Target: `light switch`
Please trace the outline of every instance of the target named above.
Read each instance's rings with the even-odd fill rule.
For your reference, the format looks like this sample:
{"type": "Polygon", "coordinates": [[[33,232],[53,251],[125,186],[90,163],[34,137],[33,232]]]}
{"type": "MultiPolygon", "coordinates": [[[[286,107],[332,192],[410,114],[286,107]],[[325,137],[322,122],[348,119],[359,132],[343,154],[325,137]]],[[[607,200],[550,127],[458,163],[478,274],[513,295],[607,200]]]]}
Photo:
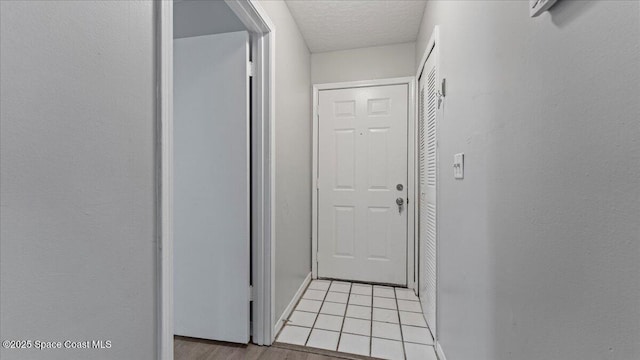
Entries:
{"type": "Polygon", "coordinates": [[[454,178],[457,179],[463,179],[464,177],[464,153],[459,153],[454,155],[454,161],[453,165],[454,173],[454,178]]]}

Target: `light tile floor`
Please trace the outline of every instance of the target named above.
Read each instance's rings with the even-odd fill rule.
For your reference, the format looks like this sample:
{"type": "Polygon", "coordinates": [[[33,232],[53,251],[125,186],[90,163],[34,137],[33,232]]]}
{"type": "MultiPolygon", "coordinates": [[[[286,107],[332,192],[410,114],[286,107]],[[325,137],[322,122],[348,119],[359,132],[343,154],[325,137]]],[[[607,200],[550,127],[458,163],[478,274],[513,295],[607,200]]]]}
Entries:
{"type": "Polygon", "coordinates": [[[412,290],[382,286],[326,280],[314,280],[310,284],[277,338],[278,342],[300,345],[385,359],[419,360],[437,360],[431,334],[424,319],[420,303],[412,290]]]}

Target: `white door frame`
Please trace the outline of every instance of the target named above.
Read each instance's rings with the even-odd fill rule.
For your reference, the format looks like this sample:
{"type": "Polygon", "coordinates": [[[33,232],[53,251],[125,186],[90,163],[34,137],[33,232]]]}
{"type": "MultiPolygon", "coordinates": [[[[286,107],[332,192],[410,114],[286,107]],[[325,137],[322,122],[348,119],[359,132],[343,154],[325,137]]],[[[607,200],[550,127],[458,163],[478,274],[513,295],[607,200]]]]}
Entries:
{"type": "MultiPolygon", "coordinates": [[[[417,82],[424,69],[427,60],[430,55],[434,56],[436,72],[436,85],[441,87],[443,79],[440,69],[440,34],[439,26],[436,24],[419,63],[415,78],[417,82]]],[[[436,201],[436,260],[439,253],[438,248],[440,243],[439,238],[439,230],[438,232],[440,218],[437,214],[439,213],[440,202],[436,201]]],[[[438,281],[438,273],[439,261],[436,261],[436,309],[435,313],[437,325],[439,316],[438,309],[439,300],[438,281]]],[[[444,359],[444,354],[438,340],[438,331],[437,326],[433,334],[436,351],[441,359],[444,359]]],[[[444,98],[445,94],[441,94],[440,98],[441,104],[437,108],[437,121],[440,122],[444,119],[444,98]]],[[[441,169],[439,158],[440,152],[436,150],[436,183],[439,184],[442,171],[446,169],[441,169]]],[[[440,196],[440,187],[436,185],[436,196],[437,200],[440,196]]],[[[436,149],[440,140],[438,131],[436,131],[436,149]]],[[[419,254],[416,254],[416,269],[419,269],[419,254]]],[[[418,102],[416,102],[415,107],[416,114],[418,114],[418,102]]],[[[416,234],[418,234],[418,222],[415,222],[416,234]]],[[[419,90],[416,87],[416,97],[419,90]]],[[[417,280],[420,275],[418,271],[417,280]]]]}
{"type": "MultiPolygon", "coordinates": [[[[250,34],[254,66],[253,83],[252,142],[251,146],[252,158],[252,236],[253,294],[252,341],[259,345],[270,345],[274,339],[274,251],[275,225],[271,216],[275,213],[275,115],[274,63],[275,59],[275,26],[259,3],[252,0],[224,0],[247,28],[250,34]]],[[[158,250],[156,263],[157,275],[158,359],[173,360],[174,317],[173,310],[173,1],[155,0],[154,7],[156,18],[156,41],[157,45],[156,62],[158,121],[156,125],[156,231],[158,250]]]]}
{"type": "Polygon", "coordinates": [[[402,77],[398,78],[318,84],[313,84],[313,123],[312,190],[312,278],[317,280],[318,223],[318,148],[319,144],[318,135],[319,118],[318,111],[319,91],[341,89],[390,85],[408,85],[408,145],[407,149],[408,153],[408,176],[407,195],[411,202],[407,208],[407,277],[407,287],[416,290],[415,251],[416,241],[415,224],[417,184],[416,179],[417,159],[415,155],[417,141],[416,102],[415,77],[402,77]]]}

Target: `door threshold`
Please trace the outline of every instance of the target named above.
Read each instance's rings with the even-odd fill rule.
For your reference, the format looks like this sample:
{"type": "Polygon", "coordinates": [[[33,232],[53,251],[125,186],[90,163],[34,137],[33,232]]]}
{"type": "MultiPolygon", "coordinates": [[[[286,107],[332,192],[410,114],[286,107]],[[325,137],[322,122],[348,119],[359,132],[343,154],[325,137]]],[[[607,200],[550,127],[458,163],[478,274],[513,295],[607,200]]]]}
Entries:
{"type": "Polygon", "coordinates": [[[247,347],[249,344],[238,343],[222,341],[200,338],[186,336],[178,335],[174,335],[174,340],[178,340],[195,343],[200,343],[204,344],[217,345],[233,347],[247,347]]]}
{"type": "Polygon", "coordinates": [[[272,344],[272,347],[275,347],[290,350],[331,357],[335,358],[351,360],[361,360],[380,359],[368,356],[353,354],[323,349],[291,344],[278,342],[277,341],[272,344]]]}
{"type": "Polygon", "coordinates": [[[407,288],[409,287],[405,284],[399,284],[379,282],[363,281],[338,278],[322,277],[318,277],[318,278],[313,280],[337,281],[338,282],[348,282],[354,284],[368,285],[379,286],[384,286],[398,288],[407,288]]]}

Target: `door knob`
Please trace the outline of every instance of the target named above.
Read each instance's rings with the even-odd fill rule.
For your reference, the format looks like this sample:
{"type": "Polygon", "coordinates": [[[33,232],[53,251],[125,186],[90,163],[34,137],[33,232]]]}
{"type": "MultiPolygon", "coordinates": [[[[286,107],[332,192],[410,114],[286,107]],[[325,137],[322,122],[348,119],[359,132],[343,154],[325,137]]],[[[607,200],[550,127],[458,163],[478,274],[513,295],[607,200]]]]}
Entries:
{"type": "Polygon", "coordinates": [[[403,189],[403,185],[401,184],[397,184],[396,188],[398,191],[402,191],[403,189]]]}

